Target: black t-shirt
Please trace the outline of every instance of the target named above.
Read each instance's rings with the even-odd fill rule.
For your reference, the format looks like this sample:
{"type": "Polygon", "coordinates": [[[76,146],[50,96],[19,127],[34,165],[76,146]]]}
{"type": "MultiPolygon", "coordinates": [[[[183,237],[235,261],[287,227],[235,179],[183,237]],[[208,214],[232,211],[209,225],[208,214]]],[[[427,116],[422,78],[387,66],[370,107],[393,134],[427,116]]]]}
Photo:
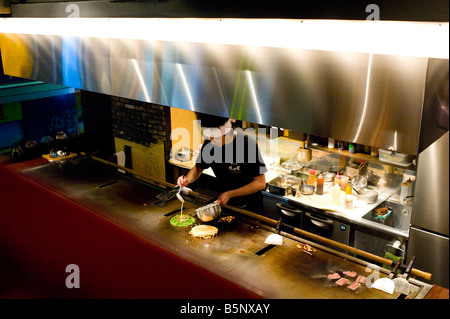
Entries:
{"type": "MultiPolygon", "coordinates": [[[[208,140],[205,141],[200,150],[196,163],[197,168],[206,169],[211,167],[217,179],[217,189],[220,193],[239,188],[248,184],[253,181],[254,177],[265,173],[267,170],[258,148],[256,141],[242,133],[237,133],[232,143],[220,146],[216,146],[208,140]]],[[[262,193],[259,191],[256,193],[244,196],[231,198],[228,204],[257,212],[262,209],[262,193]]]]}

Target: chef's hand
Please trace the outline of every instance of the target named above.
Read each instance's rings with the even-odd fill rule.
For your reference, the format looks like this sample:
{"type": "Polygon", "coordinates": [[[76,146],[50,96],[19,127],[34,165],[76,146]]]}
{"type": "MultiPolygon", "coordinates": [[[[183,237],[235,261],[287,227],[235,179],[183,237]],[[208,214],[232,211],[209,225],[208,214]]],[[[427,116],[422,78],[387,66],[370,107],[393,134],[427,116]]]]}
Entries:
{"type": "Polygon", "coordinates": [[[186,176],[183,175],[179,177],[177,181],[177,185],[181,187],[179,188],[182,188],[190,183],[188,181],[186,177],[186,176]]]}
{"type": "Polygon", "coordinates": [[[215,203],[219,203],[221,205],[227,205],[227,204],[231,197],[229,192],[225,192],[221,194],[220,195],[216,201],[215,202],[215,203]]]}

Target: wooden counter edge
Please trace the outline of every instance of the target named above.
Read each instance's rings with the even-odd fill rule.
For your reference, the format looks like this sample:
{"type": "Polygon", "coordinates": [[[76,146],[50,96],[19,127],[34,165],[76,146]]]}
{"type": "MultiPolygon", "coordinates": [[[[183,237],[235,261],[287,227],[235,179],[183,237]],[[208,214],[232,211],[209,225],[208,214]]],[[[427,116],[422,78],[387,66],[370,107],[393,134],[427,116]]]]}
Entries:
{"type": "Polygon", "coordinates": [[[433,286],[433,287],[430,292],[429,292],[425,298],[426,299],[449,299],[449,289],[440,286],[434,285],[433,286]]]}

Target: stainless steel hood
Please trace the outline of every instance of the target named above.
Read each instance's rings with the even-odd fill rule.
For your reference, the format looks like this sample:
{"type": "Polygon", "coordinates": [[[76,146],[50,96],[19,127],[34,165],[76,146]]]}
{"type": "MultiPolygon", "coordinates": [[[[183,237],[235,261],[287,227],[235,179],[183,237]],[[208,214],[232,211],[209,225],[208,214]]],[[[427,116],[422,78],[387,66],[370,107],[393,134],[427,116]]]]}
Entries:
{"type": "Polygon", "coordinates": [[[173,107],[230,117],[246,121],[286,128],[305,133],[344,140],[386,149],[393,148],[403,153],[417,154],[420,125],[429,58],[288,48],[167,41],[159,41],[107,38],[15,34],[3,34],[1,38],[4,69],[6,74],[19,77],[36,80],[173,107]]]}

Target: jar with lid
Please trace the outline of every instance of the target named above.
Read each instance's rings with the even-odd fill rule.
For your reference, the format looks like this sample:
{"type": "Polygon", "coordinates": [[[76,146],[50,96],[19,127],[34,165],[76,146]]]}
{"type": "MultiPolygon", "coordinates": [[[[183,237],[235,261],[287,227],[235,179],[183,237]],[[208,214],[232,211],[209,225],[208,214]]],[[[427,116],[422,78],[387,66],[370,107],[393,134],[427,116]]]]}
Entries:
{"type": "Polygon", "coordinates": [[[324,182],[324,178],[322,174],[319,174],[317,178],[316,184],[317,184],[316,190],[316,194],[318,195],[322,195],[323,193],[324,182]]]}
{"type": "Polygon", "coordinates": [[[353,209],[353,196],[351,195],[347,195],[346,193],[344,200],[344,205],[345,209],[353,209]]]}

